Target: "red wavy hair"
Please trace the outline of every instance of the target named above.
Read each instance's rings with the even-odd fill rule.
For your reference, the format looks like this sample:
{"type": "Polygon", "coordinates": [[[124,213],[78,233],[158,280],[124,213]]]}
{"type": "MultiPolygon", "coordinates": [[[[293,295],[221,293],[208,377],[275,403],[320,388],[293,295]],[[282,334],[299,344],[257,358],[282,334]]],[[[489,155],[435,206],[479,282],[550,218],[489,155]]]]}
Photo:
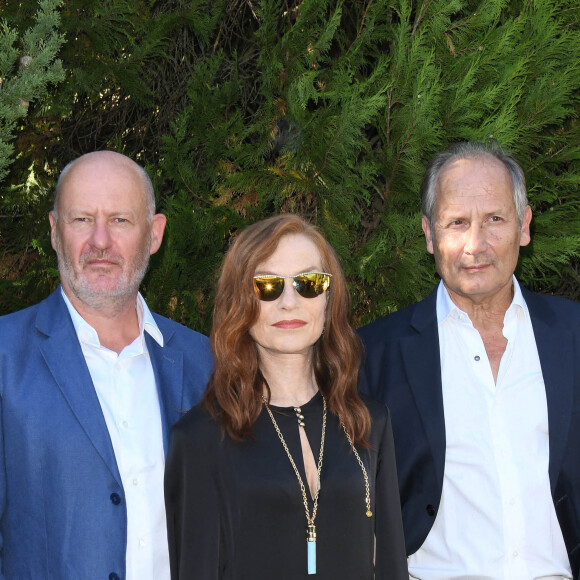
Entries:
{"type": "Polygon", "coordinates": [[[254,291],[253,278],[257,266],[269,258],[275,251],[281,238],[288,235],[302,235],[310,239],[320,251],[323,270],[333,275],[328,295],[324,333],[314,345],[313,360],[315,377],[319,388],[327,401],[329,409],[341,419],[352,439],[357,445],[366,446],[370,425],[370,415],[358,392],[357,382],[362,353],[360,340],[348,321],[350,301],[346,281],[335,252],[316,227],[293,214],[283,214],[253,224],[236,237],[225,257],[217,287],[213,316],[213,326],[210,336],[214,360],[214,367],[204,398],[204,404],[230,437],[238,441],[252,435],[252,427],[262,409],[262,395],[265,387],[269,390],[260,370],[258,351],[249,331],[259,318],[260,302],[254,291]]]}

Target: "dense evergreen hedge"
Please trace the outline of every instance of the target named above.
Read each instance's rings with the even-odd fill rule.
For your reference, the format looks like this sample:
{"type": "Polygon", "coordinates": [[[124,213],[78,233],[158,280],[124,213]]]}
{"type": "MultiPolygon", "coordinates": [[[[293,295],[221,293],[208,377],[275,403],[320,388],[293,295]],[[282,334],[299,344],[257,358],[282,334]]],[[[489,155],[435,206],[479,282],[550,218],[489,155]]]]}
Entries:
{"type": "MultiPolygon", "coordinates": [[[[48,78],[24,99],[31,104],[0,141],[14,146],[14,152],[0,148],[0,157],[11,160],[9,175],[0,183],[0,314],[34,303],[55,287],[58,279],[46,221],[56,176],[66,162],[84,152],[105,148],[119,150],[145,165],[154,179],[160,209],[168,215],[168,232],[162,251],[155,256],[143,289],[152,308],[205,332],[209,331],[214,284],[221,259],[232,235],[251,222],[281,211],[297,212],[317,223],[340,254],[352,289],[354,324],[361,324],[423,297],[436,282],[432,258],[426,251],[420,225],[419,185],[425,164],[433,153],[457,139],[496,140],[515,154],[526,171],[533,210],[533,243],[523,253],[517,273],[530,288],[580,299],[579,88],[579,11],[576,0],[398,0],[207,1],[67,0],[53,17],[50,0],[43,0],[44,12],[37,14],[35,4],[0,1],[0,43],[15,48],[8,62],[0,61],[0,125],[14,102],[7,98],[6,83],[24,73],[18,59],[26,52],[24,36],[30,30],[39,48],[65,37],[57,55],[67,76],[48,78]]],[[[47,74],[52,59],[35,76],[47,74]]]]}

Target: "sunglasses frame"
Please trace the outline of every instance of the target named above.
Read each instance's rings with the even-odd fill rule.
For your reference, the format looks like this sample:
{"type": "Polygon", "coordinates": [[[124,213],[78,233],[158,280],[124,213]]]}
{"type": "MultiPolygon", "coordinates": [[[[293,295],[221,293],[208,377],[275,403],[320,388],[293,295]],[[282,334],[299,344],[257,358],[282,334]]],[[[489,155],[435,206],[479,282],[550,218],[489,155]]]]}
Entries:
{"type": "Polygon", "coordinates": [[[332,274],[326,272],[312,271],[307,272],[303,272],[293,275],[266,274],[253,276],[254,285],[254,289],[260,301],[272,302],[280,298],[285,288],[285,279],[292,279],[292,285],[294,289],[302,298],[309,299],[315,298],[323,294],[329,289],[332,276],[332,274]],[[308,275],[319,275],[328,277],[328,282],[321,292],[312,296],[305,296],[298,290],[296,278],[302,277],[308,275]],[[269,298],[264,298],[260,290],[256,281],[258,279],[272,279],[278,282],[282,280],[283,284],[279,293],[273,297],[269,298]]]}

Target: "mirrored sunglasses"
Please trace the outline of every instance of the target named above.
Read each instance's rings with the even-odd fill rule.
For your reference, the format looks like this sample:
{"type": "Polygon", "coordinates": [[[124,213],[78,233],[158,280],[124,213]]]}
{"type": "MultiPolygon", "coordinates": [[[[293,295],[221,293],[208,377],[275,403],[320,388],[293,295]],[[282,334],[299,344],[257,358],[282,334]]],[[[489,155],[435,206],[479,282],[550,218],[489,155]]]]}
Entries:
{"type": "Polygon", "coordinates": [[[330,282],[331,274],[320,272],[309,272],[305,273],[301,273],[291,276],[269,275],[259,275],[253,277],[255,290],[260,300],[265,301],[274,301],[280,297],[284,289],[285,279],[292,279],[292,283],[294,288],[299,295],[305,298],[314,298],[322,294],[329,288],[330,282]]]}

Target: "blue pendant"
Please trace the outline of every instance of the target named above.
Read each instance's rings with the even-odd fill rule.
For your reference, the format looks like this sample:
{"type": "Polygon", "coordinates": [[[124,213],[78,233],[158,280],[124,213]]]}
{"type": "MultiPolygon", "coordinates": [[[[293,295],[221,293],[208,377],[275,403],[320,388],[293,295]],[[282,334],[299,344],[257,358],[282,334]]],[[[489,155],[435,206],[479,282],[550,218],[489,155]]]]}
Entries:
{"type": "Polygon", "coordinates": [[[316,574],[316,541],[307,541],[307,552],[308,574],[311,575],[316,574]]]}
{"type": "Polygon", "coordinates": [[[307,561],[308,575],[316,575],[316,529],[314,523],[309,523],[307,527],[307,561]]]}

